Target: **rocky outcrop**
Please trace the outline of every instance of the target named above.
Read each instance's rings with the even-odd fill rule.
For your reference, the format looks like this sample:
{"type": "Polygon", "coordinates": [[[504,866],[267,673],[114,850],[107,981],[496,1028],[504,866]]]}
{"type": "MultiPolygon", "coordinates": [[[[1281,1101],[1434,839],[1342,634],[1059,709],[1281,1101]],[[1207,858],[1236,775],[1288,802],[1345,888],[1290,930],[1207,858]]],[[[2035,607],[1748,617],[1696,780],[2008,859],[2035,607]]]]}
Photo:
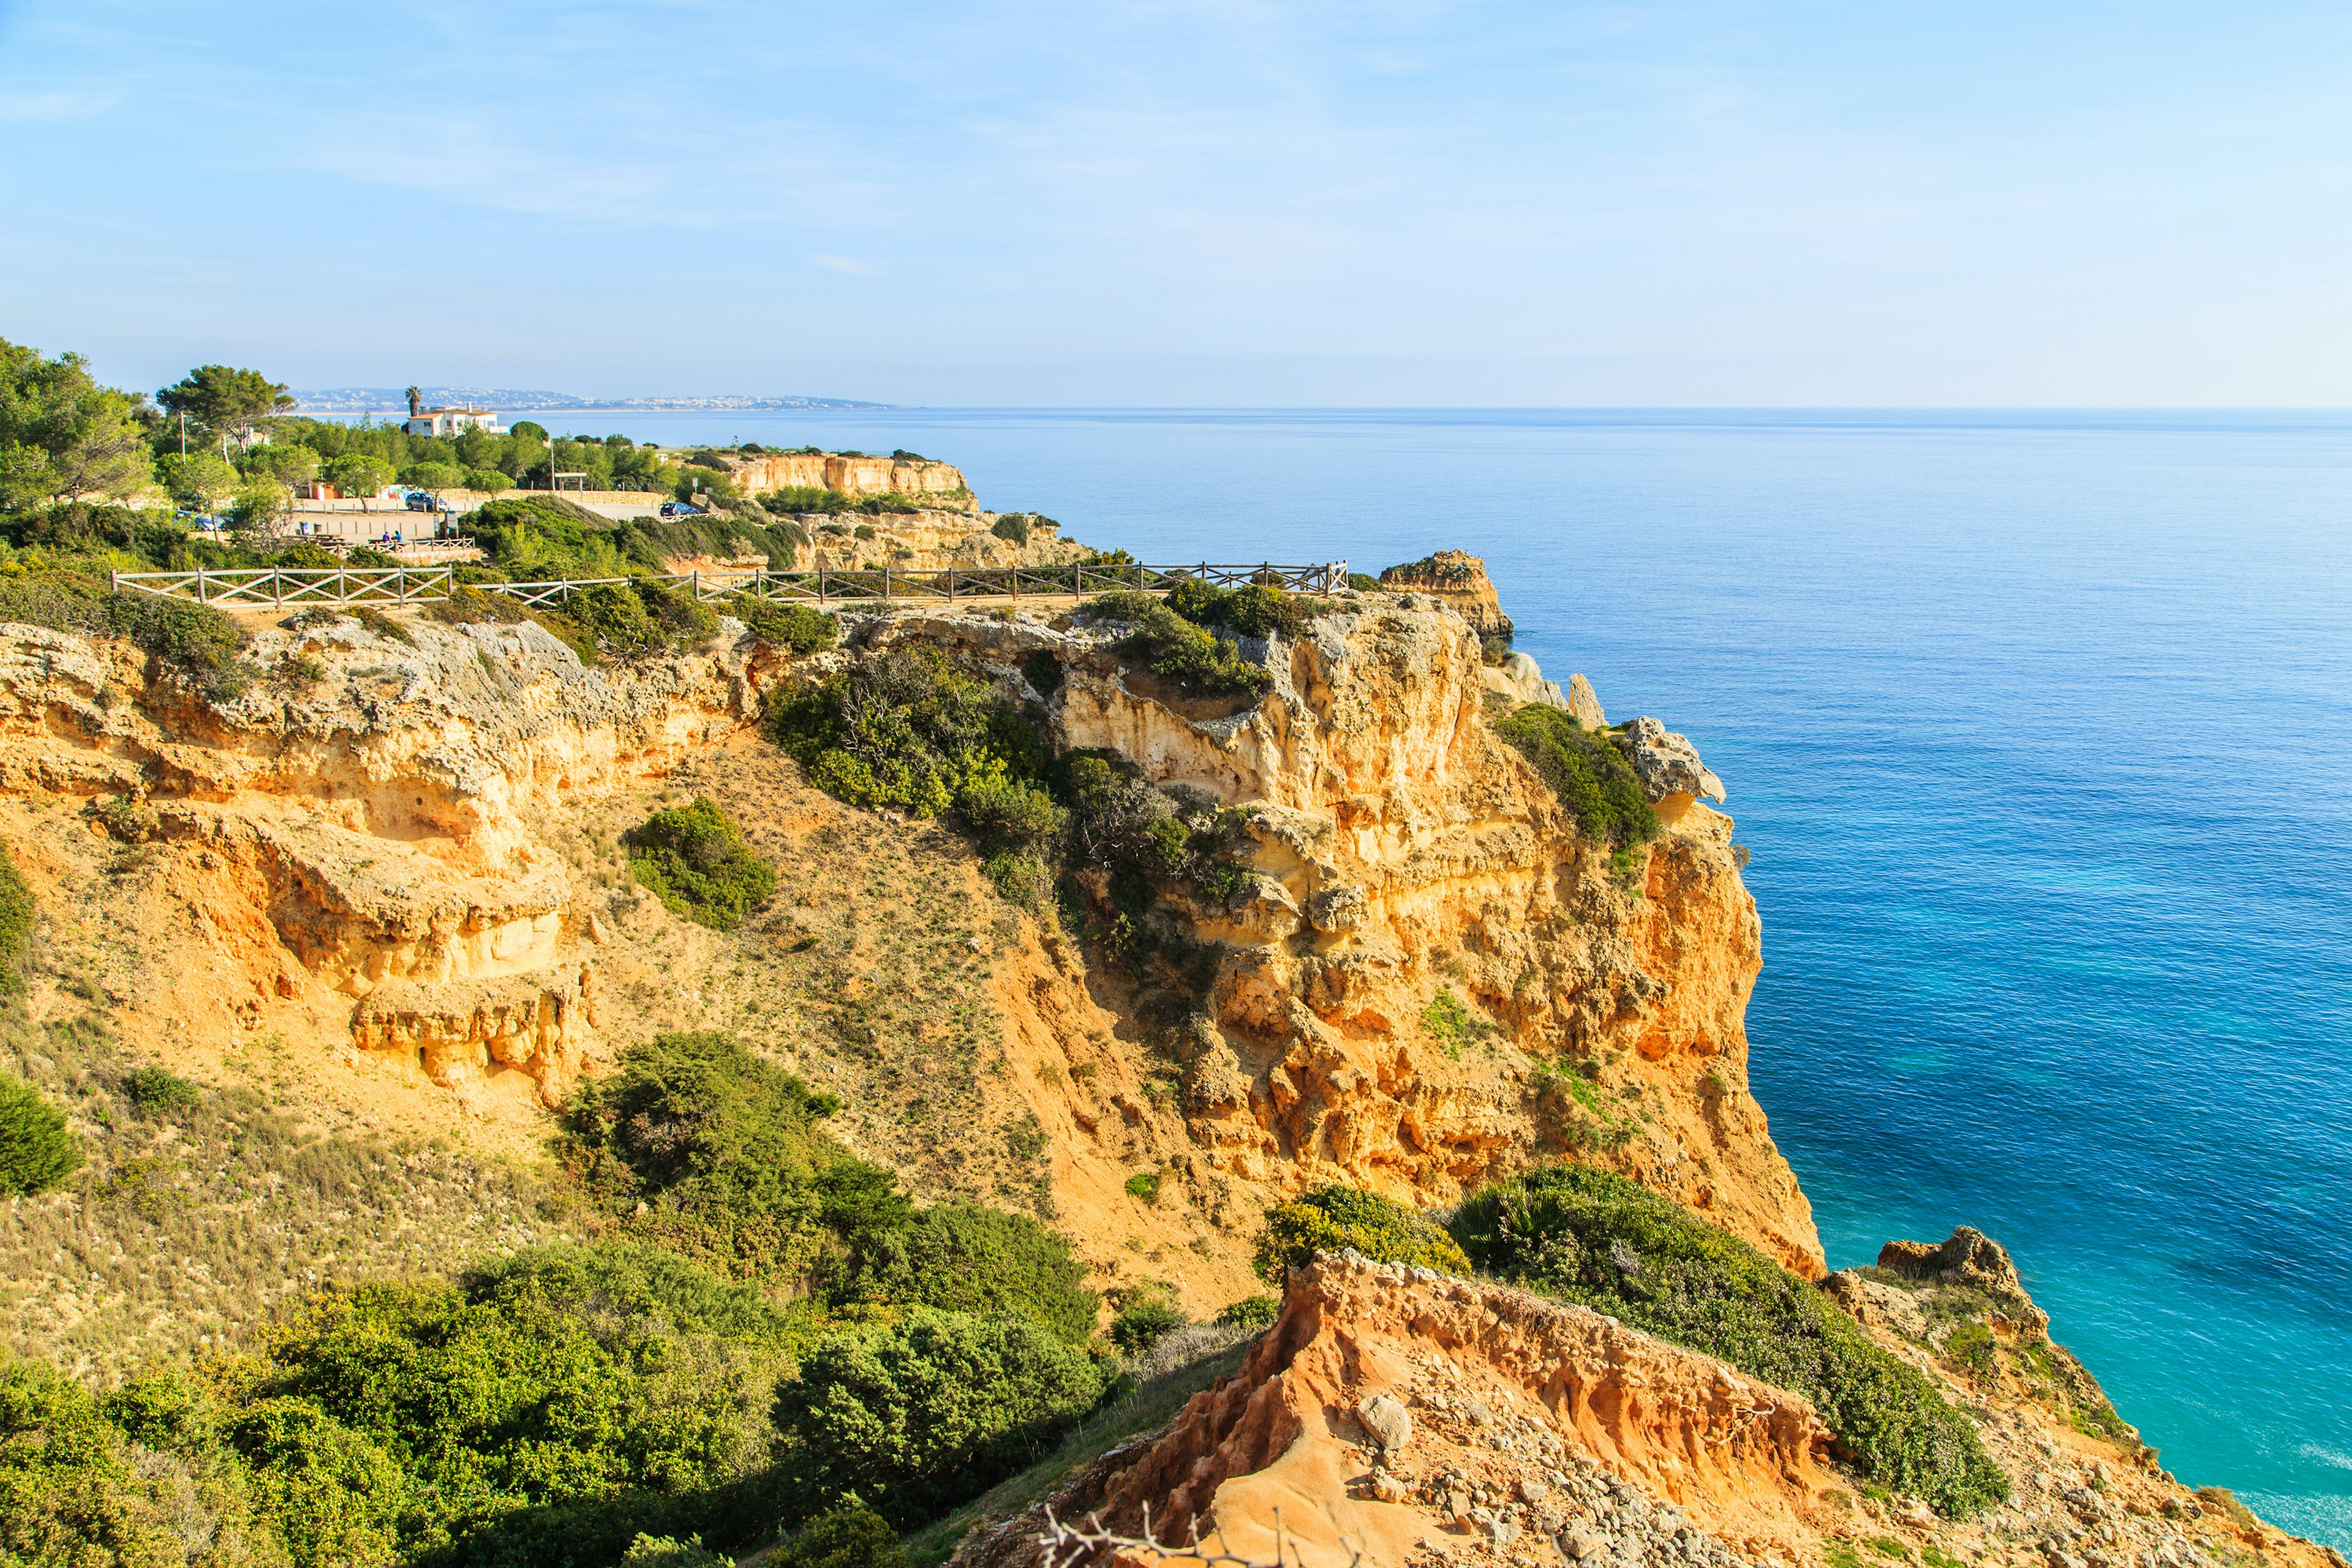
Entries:
{"type": "Polygon", "coordinates": [[[1823,1268],[1809,1210],[1746,1087],[1744,1007],[1760,962],[1760,929],[1733,859],[1729,820],[1698,805],[1676,816],[1629,887],[1487,721],[1478,639],[1451,607],[1420,595],[1349,596],[1297,640],[1249,645],[1274,678],[1263,700],[1222,717],[1181,714],[1118,653],[1118,631],[1068,615],[1049,624],[931,615],[893,616],[859,632],[865,647],[916,637],[951,647],[1045,709],[1061,746],[1106,750],[1134,762],[1148,778],[1248,809],[1246,880],[1221,902],[1171,889],[1158,913],[1171,950],[1201,954],[1181,974],[1161,973],[1150,1005],[1183,1012],[1182,1139],[1155,1148],[1166,1181],[1239,1230],[1266,1201],[1330,1181],[1366,1184],[1421,1205],[1439,1204],[1529,1163],[1570,1153],[1620,1169],[1688,1203],[1804,1274],[1823,1268]],[[1041,654],[1062,669],[1051,699],[1025,684],[1021,670],[1041,654]],[[1590,1072],[1600,1088],[1582,1100],[1559,1084],[1561,1071],[1590,1072]]]}
{"type": "Polygon", "coordinates": [[[1565,710],[1570,706],[1558,683],[1544,679],[1537,661],[1526,653],[1513,652],[1496,664],[1483,667],[1480,679],[1485,689],[1521,703],[1539,703],[1565,710]]]}
{"type": "Polygon", "coordinates": [[[1660,807],[1661,815],[1677,817],[1701,796],[1719,803],[1727,797],[1721,780],[1701,762],[1697,751],[1685,736],[1668,732],[1655,718],[1641,717],[1629,721],[1622,732],[1624,752],[1651,800],[1660,807]]]}
{"type": "Polygon", "coordinates": [[[958,497],[971,510],[969,488],[961,472],[955,465],[926,459],[832,453],[772,453],[748,455],[721,453],[718,458],[746,493],[756,496],[788,488],[814,489],[856,497],[893,493],[911,497],[958,497]]]}
{"type": "Polygon", "coordinates": [[[1454,606],[1479,636],[1507,638],[1513,635],[1513,622],[1504,612],[1482,559],[1457,550],[1444,550],[1417,562],[1387,568],[1378,579],[1382,587],[1396,591],[1425,594],[1454,606]]]}
{"type": "Polygon", "coordinates": [[[396,982],[378,987],[362,999],[352,1017],[352,1042],[362,1049],[413,1055],[436,1084],[453,1089],[478,1081],[501,1068],[520,1068],[532,1078],[546,1106],[560,1107],[580,1077],[593,1042],[594,970],[583,963],[578,969],[508,977],[502,981],[432,985],[396,982]]]}
{"type": "Polygon", "coordinates": [[[1092,552],[1060,535],[1057,525],[1046,520],[1000,535],[996,531],[998,514],[927,509],[914,513],[856,514],[846,518],[809,517],[803,520],[811,542],[795,552],[799,568],[841,570],[881,569],[928,571],[956,567],[1058,566],[1085,559],[1092,552]]]}
{"type": "Polygon", "coordinates": [[[968,1538],[953,1561],[964,1568],[1034,1568],[1047,1513],[1133,1536],[1148,1524],[1161,1541],[1208,1540],[1250,1561],[1273,1562],[1277,1527],[1298,1562],[1406,1563],[1428,1549],[1489,1544],[1499,1555],[1706,1564],[1807,1549],[1828,1521],[1816,1459],[1830,1438],[1807,1400],[1592,1312],[1505,1288],[1328,1253],[1290,1277],[1279,1321],[1256,1342],[1241,1370],[1192,1399],[1164,1431],[1118,1449],[1076,1475],[1040,1508],[968,1538]]]}

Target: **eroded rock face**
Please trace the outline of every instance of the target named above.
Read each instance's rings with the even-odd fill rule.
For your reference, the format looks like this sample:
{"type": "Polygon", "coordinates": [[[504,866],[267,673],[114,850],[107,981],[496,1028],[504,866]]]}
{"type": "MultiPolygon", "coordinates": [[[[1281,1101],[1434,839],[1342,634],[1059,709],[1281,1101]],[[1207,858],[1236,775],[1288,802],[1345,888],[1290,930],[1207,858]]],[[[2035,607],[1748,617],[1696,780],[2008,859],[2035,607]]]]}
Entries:
{"type": "Polygon", "coordinates": [[[746,494],[759,495],[787,488],[821,489],[857,497],[894,493],[912,497],[945,496],[969,492],[963,474],[955,465],[924,459],[904,459],[826,453],[771,453],[754,456],[719,454],[719,459],[746,494]]]}
{"type": "Polygon", "coordinates": [[[1719,803],[1727,797],[1724,786],[1717,775],[1704,765],[1695,746],[1682,734],[1669,733],[1658,720],[1644,716],[1630,721],[1623,731],[1626,754],[1650,799],[1661,808],[1662,815],[1678,814],[1701,796],[1719,803]]]}
{"type": "Polygon", "coordinates": [[[570,1094],[593,1047],[595,972],[583,964],[578,968],[513,976],[497,981],[430,985],[397,982],[376,988],[361,1000],[352,1017],[352,1043],[361,1049],[415,1055],[426,1074],[444,1088],[455,1089],[478,1082],[499,1066],[519,1068],[533,1078],[544,1104],[558,1108],[570,1094]]]}
{"type": "Polygon", "coordinates": [[[1378,579],[1384,588],[1429,595],[1453,606],[1481,637],[1510,637],[1515,629],[1509,616],[1503,612],[1494,585],[1486,573],[1483,559],[1454,549],[1436,552],[1420,562],[1390,567],[1378,579]]]}
{"type": "Polygon", "coordinates": [[[1643,1530],[1672,1546],[1704,1533],[1713,1550],[1677,1550],[1678,1560],[1703,1563],[1773,1551],[1802,1552],[1828,1521],[1815,1461],[1830,1439],[1809,1401],[1592,1312],[1508,1289],[1329,1253],[1290,1277],[1280,1319],[1253,1348],[1242,1370],[1193,1398],[1169,1427],[1088,1466],[1041,1508],[967,1540],[953,1561],[969,1568],[1025,1568],[1043,1561],[1036,1543],[1047,1507],[1064,1521],[1098,1515],[1105,1529],[1135,1535],[1148,1519],[1160,1540],[1213,1539],[1244,1558],[1273,1561],[1276,1521],[1302,1562],[1411,1562],[1420,1542],[1466,1543],[1465,1538],[1580,1557],[1580,1540],[1624,1541],[1643,1530]],[[1403,1444],[1385,1441],[1381,1424],[1409,1436],[1403,1444]]]}

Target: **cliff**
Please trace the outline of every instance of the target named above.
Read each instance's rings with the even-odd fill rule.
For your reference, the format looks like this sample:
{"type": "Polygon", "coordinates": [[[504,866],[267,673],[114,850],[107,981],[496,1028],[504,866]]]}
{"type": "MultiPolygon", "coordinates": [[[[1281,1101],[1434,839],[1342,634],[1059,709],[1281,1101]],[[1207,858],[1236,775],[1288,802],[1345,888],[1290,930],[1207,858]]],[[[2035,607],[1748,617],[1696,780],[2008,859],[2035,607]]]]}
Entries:
{"type": "Polygon", "coordinates": [[[963,503],[960,510],[972,510],[968,485],[959,467],[919,458],[876,457],[861,454],[793,452],[751,455],[719,453],[719,460],[746,493],[755,496],[790,488],[814,489],[858,498],[890,493],[914,498],[951,498],[963,503]]]}
{"type": "Polygon", "coordinates": [[[1515,625],[1500,606],[1499,598],[1482,559],[1457,550],[1444,550],[1410,563],[1389,567],[1378,578],[1381,587],[1432,595],[1454,608],[1479,636],[1509,639],[1515,625]]]}
{"type": "MultiPolygon", "coordinates": [[[[2263,1525],[2224,1498],[2192,1492],[2155,1467],[2153,1452],[2083,1430],[2065,1405],[1977,1381],[1897,1334],[1879,1333],[1951,1397],[1979,1410],[1979,1432],[2015,1489],[2011,1500],[1968,1520],[1948,1520],[1868,1485],[1842,1460],[1813,1406],[1803,1397],[1585,1310],[1487,1283],[1327,1253],[1291,1276],[1277,1322],[1253,1344],[1240,1370],[1191,1398],[1172,1422],[1075,1470],[1036,1506],[971,1527],[953,1560],[958,1568],[1035,1568],[1058,1524],[1095,1536],[1203,1542],[1248,1561],[1321,1564],[1558,1562],[1593,1564],[1858,1563],[1863,1551],[1895,1562],[2214,1568],[2251,1561],[2334,1568],[2336,1554],[2263,1525]]],[[[1947,1329],[1978,1320],[1946,1309],[1947,1329]]]]}

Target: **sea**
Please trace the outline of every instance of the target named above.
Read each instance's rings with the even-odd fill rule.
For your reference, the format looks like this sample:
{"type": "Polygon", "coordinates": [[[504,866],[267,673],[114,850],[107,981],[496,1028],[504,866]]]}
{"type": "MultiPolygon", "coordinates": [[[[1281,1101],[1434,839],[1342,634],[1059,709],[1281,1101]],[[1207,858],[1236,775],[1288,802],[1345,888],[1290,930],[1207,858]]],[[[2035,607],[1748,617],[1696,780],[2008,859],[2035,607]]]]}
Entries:
{"type": "Polygon", "coordinates": [[[1764,928],[1765,964],[1748,1015],[1754,1089],[1811,1201],[1832,1268],[1871,1262],[1888,1237],[1938,1240],[1966,1223],[2003,1242],[2067,1343],[2183,1480],[2228,1488],[2282,1526],[2352,1552],[2352,415],[2304,413],[998,409],[558,416],[556,425],[645,439],[913,450],[961,465],[983,504],[1055,516],[1070,537],[1155,562],[1347,563],[1367,572],[1451,546],[1484,556],[1526,650],[1554,678],[1587,674],[1612,718],[1653,714],[1690,738],[1726,783],[1764,928]]]}

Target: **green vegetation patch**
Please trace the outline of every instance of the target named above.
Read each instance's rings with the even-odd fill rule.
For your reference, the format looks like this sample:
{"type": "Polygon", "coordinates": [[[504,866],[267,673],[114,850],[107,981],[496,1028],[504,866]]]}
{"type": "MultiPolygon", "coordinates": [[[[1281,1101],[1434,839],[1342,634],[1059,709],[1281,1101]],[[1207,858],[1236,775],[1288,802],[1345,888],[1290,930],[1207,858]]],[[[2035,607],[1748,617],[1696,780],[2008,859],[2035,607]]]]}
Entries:
{"type": "Polygon", "coordinates": [[[1475,1015],[1449,987],[1441,987],[1421,1012],[1420,1021],[1424,1032],[1438,1042],[1449,1058],[1459,1060],[1465,1045],[1491,1037],[1496,1032],[1491,1024],[1475,1015]]]}
{"type": "Polygon", "coordinates": [[[814,786],[868,809],[892,805],[919,817],[948,811],[968,788],[1039,777],[1047,759],[1042,740],[1015,707],[987,684],[956,668],[939,648],[922,642],[901,644],[877,660],[778,697],[768,708],[768,733],[801,763],[814,786]]]}
{"type": "Polygon", "coordinates": [[[1728,1362],[1752,1375],[1807,1395],[1845,1450],[1873,1480],[1957,1516],[1973,1513],[2008,1497],[2008,1479],[1988,1458],[1971,1424],[1941,1398],[1919,1373],[1874,1343],[1822,1294],[1752,1248],[1624,1177],[1584,1167],[1557,1165],[1482,1191],[1463,1204],[1451,1229],[1479,1268],[1606,1313],[1646,1331],[1728,1362]]]}
{"type": "Polygon", "coordinates": [[[8,1073],[0,1072],[0,1194],[31,1196],[58,1185],[80,1168],[84,1161],[79,1143],[68,1129],[64,1115],[34,1088],[8,1073]]]}
{"type": "Polygon", "coordinates": [[[916,1307],[899,1321],[849,1331],[831,1338],[802,1364],[799,1378],[779,1389],[774,1422],[794,1443],[787,1460],[807,1499],[860,1501],[903,1528],[950,1509],[1040,1458],[1092,1407],[1105,1388],[1104,1371],[1085,1352],[1023,1319],[981,1319],[916,1307]]]}
{"type": "Polygon", "coordinates": [[[835,647],[838,637],[837,618],[802,605],[787,604],[740,595],[725,601],[725,609],[742,622],[752,637],[771,647],[798,654],[813,653],[835,647]]]}
{"type": "Polygon", "coordinates": [[[713,801],[704,795],[683,806],[659,810],[625,837],[632,876],[676,914],[713,930],[732,930],[776,891],[776,872],[753,851],[738,825],[713,801]]]}
{"type": "Polygon", "coordinates": [[[566,1152],[572,1170],[627,1230],[733,1275],[795,1278],[812,1267],[831,1234],[903,1224],[908,1210],[889,1172],[855,1158],[817,1125],[840,1108],[834,1098],[810,1090],[798,1078],[755,1056],[730,1035],[667,1034],[625,1050],[614,1073],[581,1089],[565,1117],[566,1152]]]}
{"type": "Polygon", "coordinates": [[[1103,595],[1086,604],[1087,612],[1102,619],[1124,623],[1130,628],[1117,645],[1120,651],[1139,659],[1151,672],[1187,695],[1200,697],[1261,696],[1273,687],[1271,672],[1243,658],[1236,642],[1216,637],[1153,596],[1136,592],[1103,595]]]}
{"type": "Polygon", "coordinates": [[[1271,1284],[1281,1285],[1291,1268],[1306,1266],[1317,1252],[1351,1249],[1375,1261],[1401,1263],[1458,1275],[1469,1273],[1470,1260],[1447,1231],[1418,1211],[1368,1192],[1333,1184],[1270,1208],[1253,1258],[1258,1274],[1271,1284]]]}
{"type": "Polygon", "coordinates": [[[1098,1299],[1066,1239],[1026,1216],[960,1202],[919,1210],[903,1226],[866,1231],[855,1240],[853,1255],[829,1283],[827,1296],[838,1308],[858,1303],[919,1305],[979,1316],[1010,1316],[1034,1322],[1068,1345],[1083,1347],[1095,1334],[1098,1299]]]}
{"type": "Polygon", "coordinates": [[[1571,714],[1544,703],[1521,705],[1496,726],[1497,732],[1527,758],[1586,837],[1615,847],[1644,843],[1656,836],[1661,826],[1629,762],[1604,739],[1586,731],[1571,714]]]}
{"type": "MultiPolygon", "coordinates": [[[[208,697],[225,700],[243,690],[248,678],[236,661],[249,638],[227,615],[204,605],[136,593],[111,594],[102,573],[63,567],[0,574],[0,618],[81,635],[123,637],[208,697]]],[[[151,569],[149,561],[133,559],[126,569],[151,569]]]]}

